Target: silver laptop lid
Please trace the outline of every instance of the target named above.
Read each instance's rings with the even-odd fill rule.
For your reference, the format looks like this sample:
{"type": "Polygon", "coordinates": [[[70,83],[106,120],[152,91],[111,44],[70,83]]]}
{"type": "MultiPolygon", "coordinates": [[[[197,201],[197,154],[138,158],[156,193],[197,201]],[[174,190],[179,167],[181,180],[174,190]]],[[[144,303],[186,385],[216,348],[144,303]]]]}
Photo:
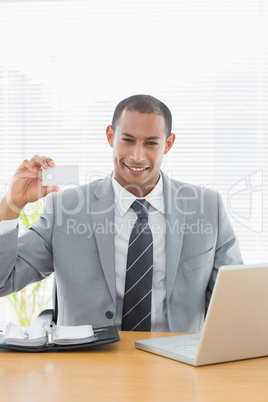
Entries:
{"type": "Polygon", "coordinates": [[[196,358],[195,364],[199,365],[251,358],[268,355],[268,264],[254,264],[248,265],[225,266],[220,269],[210,303],[196,358]]]}
{"type": "Polygon", "coordinates": [[[254,264],[250,265],[225,266],[220,269],[213,292],[196,356],[192,359],[186,359],[181,357],[178,348],[190,335],[142,340],[136,342],[136,347],[196,366],[245,359],[264,356],[268,356],[268,264],[254,264]]]}

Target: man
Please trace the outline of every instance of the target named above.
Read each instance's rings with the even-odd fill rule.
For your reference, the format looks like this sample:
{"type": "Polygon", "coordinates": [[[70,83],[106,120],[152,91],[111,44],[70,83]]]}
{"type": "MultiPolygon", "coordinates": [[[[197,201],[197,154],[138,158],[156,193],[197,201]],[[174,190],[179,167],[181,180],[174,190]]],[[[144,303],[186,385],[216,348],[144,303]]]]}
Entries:
{"type": "Polygon", "coordinates": [[[62,325],[75,325],[90,323],[94,326],[115,325],[122,329],[182,332],[197,332],[201,329],[219,268],[223,265],[242,263],[238,245],[219,194],[215,191],[175,181],[167,177],[160,169],[163,157],[173,147],[175,136],[171,131],[171,114],[167,106],[155,98],[145,95],[136,95],[121,101],[115,110],[112,123],[106,130],[108,143],[113,149],[114,172],[110,176],[92,183],[58,192],[59,187],[42,187],[42,169],[55,165],[51,158],[36,155],[30,160],[25,160],[15,173],[9,189],[0,206],[2,225],[0,240],[0,295],[6,295],[19,290],[31,282],[38,281],[55,271],[57,281],[59,310],[58,323],[62,325]],[[22,208],[29,202],[35,201],[49,193],[43,214],[24,235],[18,239],[17,219],[22,208]],[[140,206],[148,202],[141,212],[136,210],[133,203],[136,199],[140,206]],[[138,287],[144,283],[146,291],[140,300],[138,287]],[[139,301],[127,301],[130,292],[139,301]],[[135,311],[140,304],[143,299],[142,312],[135,311]],[[127,279],[140,270],[139,277],[127,279]],[[136,230],[134,241],[130,238],[136,230]],[[132,247],[134,256],[129,256],[132,247]],[[141,312],[143,317],[137,318],[141,312]]]}

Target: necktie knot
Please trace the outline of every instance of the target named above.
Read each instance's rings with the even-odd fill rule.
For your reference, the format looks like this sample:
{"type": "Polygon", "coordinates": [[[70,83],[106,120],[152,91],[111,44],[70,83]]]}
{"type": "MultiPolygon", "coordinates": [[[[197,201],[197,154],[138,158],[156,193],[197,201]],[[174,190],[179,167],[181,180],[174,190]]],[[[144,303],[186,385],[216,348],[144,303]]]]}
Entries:
{"type": "Polygon", "coordinates": [[[150,205],[149,202],[144,199],[137,199],[133,202],[132,207],[137,215],[138,219],[147,219],[148,221],[149,205],[150,205]]]}

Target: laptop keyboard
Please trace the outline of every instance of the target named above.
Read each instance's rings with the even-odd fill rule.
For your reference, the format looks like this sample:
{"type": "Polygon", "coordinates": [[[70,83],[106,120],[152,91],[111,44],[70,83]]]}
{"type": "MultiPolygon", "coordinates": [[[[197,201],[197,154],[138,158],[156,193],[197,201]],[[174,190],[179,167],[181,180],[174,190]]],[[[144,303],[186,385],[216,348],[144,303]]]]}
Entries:
{"type": "Polygon", "coordinates": [[[198,348],[198,344],[193,344],[195,345],[188,345],[180,346],[176,347],[176,353],[177,353],[183,356],[194,359],[196,355],[198,348]]]}

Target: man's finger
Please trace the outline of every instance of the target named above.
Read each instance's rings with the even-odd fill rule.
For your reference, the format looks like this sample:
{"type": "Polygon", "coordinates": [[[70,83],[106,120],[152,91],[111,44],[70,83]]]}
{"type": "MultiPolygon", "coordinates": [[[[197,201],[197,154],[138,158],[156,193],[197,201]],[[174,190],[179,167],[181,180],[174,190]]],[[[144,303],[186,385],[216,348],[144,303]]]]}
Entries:
{"type": "Polygon", "coordinates": [[[30,162],[35,165],[36,168],[42,168],[46,169],[50,166],[54,166],[55,164],[52,158],[51,158],[47,156],[34,155],[31,159],[30,162]]]}
{"type": "Polygon", "coordinates": [[[22,169],[26,168],[27,169],[33,172],[34,173],[38,172],[37,171],[37,166],[35,162],[27,160],[26,158],[22,163],[20,167],[22,169]]]}
{"type": "Polygon", "coordinates": [[[58,186],[43,186],[43,196],[45,196],[50,193],[52,192],[56,192],[60,191],[60,187],[58,186]]]}
{"type": "Polygon", "coordinates": [[[53,159],[47,156],[43,155],[42,157],[48,167],[50,166],[51,167],[55,166],[55,163],[53,159]]]}

